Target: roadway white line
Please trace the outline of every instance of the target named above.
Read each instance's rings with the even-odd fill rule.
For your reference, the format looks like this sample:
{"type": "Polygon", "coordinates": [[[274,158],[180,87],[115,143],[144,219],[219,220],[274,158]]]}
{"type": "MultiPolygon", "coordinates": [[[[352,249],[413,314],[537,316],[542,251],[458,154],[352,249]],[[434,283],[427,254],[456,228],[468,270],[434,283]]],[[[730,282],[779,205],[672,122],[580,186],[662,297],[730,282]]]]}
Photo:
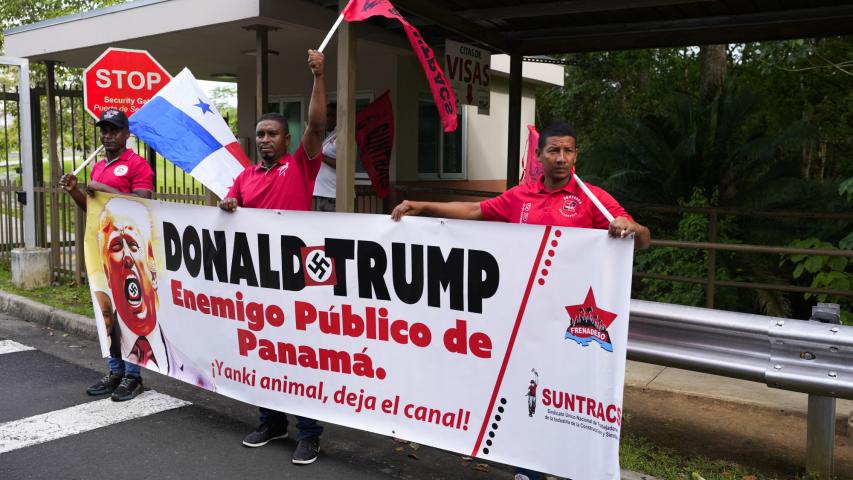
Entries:
{"type": "Polygon", "coordinates": [[[124,402],[114,402],[108,398],[22,419],[0,424],[0,454],[26,447],[116,424],[122,422],[189,405],[192,403],[150,390],[141,394],[132,400],[124,402]]]}
{"type": "Polygon", "coordinates": [[[11,340],[0,340],[0,354],[12,353],[31,350],[34,350],[34,348],[27,346],[11,340]]]}

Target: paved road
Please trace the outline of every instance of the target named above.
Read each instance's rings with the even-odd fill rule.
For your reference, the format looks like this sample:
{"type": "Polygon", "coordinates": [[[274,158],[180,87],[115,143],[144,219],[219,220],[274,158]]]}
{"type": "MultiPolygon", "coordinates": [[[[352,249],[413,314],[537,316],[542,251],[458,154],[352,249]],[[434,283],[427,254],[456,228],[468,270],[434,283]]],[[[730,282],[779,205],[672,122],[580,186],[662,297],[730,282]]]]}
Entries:
{"type": "Polygon", "coordinates": [[[492,464],[476,469],[478,462],[466,462],[458,455],[334,425],[326,425],[319,462],[298,468],[289,462],[295,443],[291,440],[278,441],[254,450],[241,445],[242,437],[255,426],[256,408],[146,371],[147,394],[127,403],[115,403],[106,398],[87,396],[84,388],[102,376],[105,365],[96,343],[0,314],[0,480],[46,479],[234,479],[239,478],[394,479],[512,479],[508,467],[492,464]]]}

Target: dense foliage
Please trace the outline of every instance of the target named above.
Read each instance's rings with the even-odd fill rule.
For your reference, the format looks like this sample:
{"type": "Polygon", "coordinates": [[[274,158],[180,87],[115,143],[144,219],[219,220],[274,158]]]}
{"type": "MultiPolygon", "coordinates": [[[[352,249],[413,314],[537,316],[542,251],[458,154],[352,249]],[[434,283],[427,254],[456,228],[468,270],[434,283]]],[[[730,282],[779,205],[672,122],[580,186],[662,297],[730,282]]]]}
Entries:
{"type": "MultiPolygon", "coordinates": [[[[609,189],[625,203],[726,207],[751,210],[822,211],[850,212],[853,170],[853,36],[817,39],[727,45],[718,60],[702,47],[575,54],[562,57],[567,62],[565,87],[542,90],[538,95],[537,122],[541,125],[552,119],[568,119],[580,133],[581,155],[578,168],[582,176],[609,189]]],[[[852,263],[840,257],[781,256],[717,253],[716,263],[717,279],[790,284],[850,291],[852,263]]],[[[853,230],[849,222],[739,216],[723,216],[718,219],[716,241],[739,243],[853,249],[853,230]]],[[[806,317],[815,300],[841,302],[848,318],[853,307],[850,297],[821,295],[783,294],[772,290],[718,289],[714,304],[720,308],[806,317]]],[[[637,271],[700,278],[707,276],[708,254],[705,250],[655,249],[637,256],[637,271]]],[[[655,214],[636,208],[640,220],[650,225],[656,238],[708,242],[710,215],[691,212],[674,215],[655,214]]],[[[706,305],[703,285],[644,280],[635,286],[636,297],[693,305],[706,305]]]]}

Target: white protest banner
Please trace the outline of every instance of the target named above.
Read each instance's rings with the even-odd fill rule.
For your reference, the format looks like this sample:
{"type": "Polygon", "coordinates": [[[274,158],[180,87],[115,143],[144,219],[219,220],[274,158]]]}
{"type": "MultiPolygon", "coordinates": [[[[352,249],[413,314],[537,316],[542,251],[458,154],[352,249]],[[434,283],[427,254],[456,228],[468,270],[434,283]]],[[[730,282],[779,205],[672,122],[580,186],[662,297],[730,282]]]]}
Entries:
{"type": "Polygon", "coordinates": [[[445,69],[452,88],[460,104],[477,105],[479,114],[488,115],[490,110],[490,69],[491,53],[484,49],[450,40],[445,40],[445,69]]]}
{"type": "Polygon", "coordinates": [[[600,230],[405,217],[399,224],[387,216],[241,209],[231,214],[214,208],[98,194],[87,204],[86,261],[96,312],[115,310],[116,321],[97,318],[102,348],[152,369],[246,402],[492,460],[574,478],[619,478],[618,459],[633,242],[610,239],[600,230]]]}

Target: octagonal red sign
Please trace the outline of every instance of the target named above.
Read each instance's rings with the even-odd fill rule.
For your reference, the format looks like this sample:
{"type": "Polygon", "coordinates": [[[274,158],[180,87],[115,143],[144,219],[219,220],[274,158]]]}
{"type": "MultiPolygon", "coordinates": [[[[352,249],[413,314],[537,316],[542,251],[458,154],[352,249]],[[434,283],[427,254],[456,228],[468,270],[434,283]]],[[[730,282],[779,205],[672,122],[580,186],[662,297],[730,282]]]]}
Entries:
{"type": "Polygon", "coordinates": [[[171,76],[147,51],[116,48],[109,48],[84,70],[84,105],[89,114],[98,119],[104,110],[114,108],[121,110],[129,117],[139,109],[170,81],[171,76]]]}

